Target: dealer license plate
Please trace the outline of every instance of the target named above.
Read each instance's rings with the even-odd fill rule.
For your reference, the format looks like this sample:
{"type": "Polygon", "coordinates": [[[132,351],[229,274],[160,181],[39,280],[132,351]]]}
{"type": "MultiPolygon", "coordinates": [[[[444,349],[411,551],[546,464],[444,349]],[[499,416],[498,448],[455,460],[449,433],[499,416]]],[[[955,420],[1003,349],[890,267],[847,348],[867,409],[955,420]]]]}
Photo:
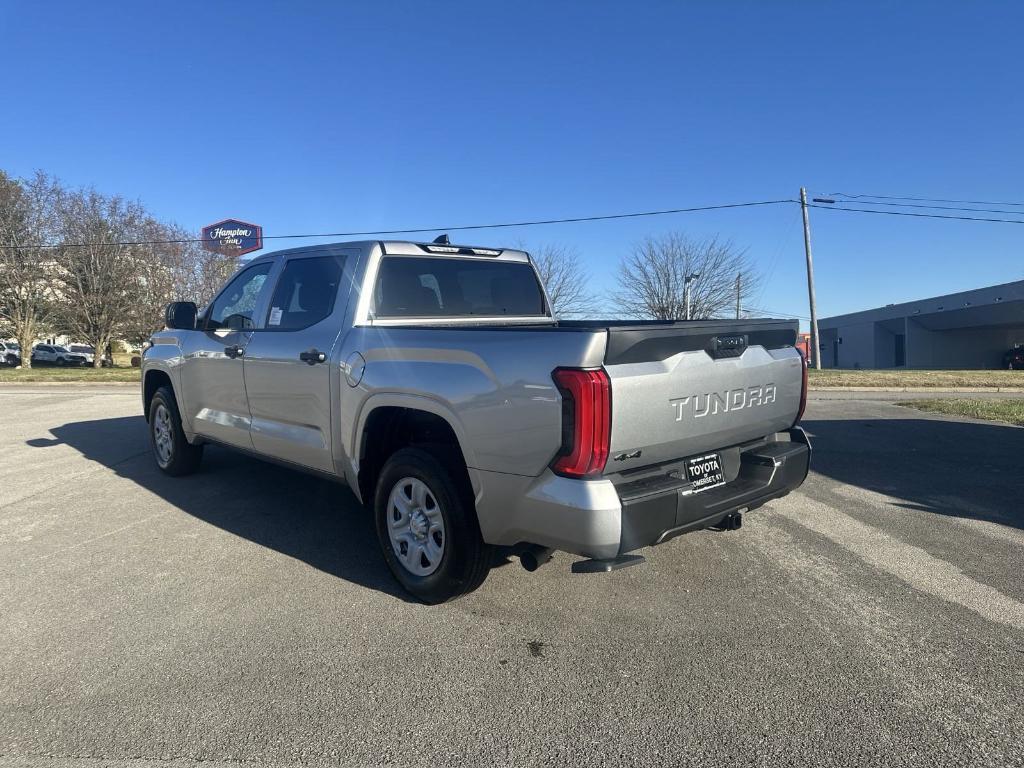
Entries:
{"type": "Polygon", "coordinates": [[[698,492],[723,485],[725,481],[720,455],[716,453],[687,459],[687,473],[694,492],[698,492]]]}

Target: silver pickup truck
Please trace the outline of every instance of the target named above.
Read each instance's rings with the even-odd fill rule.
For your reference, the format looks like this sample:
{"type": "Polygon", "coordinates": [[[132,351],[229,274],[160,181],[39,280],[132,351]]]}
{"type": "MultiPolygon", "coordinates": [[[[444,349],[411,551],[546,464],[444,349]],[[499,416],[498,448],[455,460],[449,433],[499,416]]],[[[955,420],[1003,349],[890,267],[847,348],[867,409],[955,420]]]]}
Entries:
{"type": "Polygon", "coordinates": [[[774,320],[651,322],[556,320],[531,258],[520,250],[452,245],[443,237],[433,243],[368,241],[306,247],[263,255],[246,263],[202,312],[190,301],[169,304],[165,324],[143,356],[142,396],[156,462],[170,476],[196,471],[206,443],[223,445],[346,483],[373,514],[385,561],[404,588],[424,602],[437,603],[478,588],[498,556],[516,556],[532,571],[560,550],[584,557],[571,565],[575,572],[607,571],[644,560],[633,552],[699,528],[739,528],[743,513],[798,488],[808,473],[810,446],[798,422],[806,401],[806,365],[796,346],[797,323],[774,320]]]}

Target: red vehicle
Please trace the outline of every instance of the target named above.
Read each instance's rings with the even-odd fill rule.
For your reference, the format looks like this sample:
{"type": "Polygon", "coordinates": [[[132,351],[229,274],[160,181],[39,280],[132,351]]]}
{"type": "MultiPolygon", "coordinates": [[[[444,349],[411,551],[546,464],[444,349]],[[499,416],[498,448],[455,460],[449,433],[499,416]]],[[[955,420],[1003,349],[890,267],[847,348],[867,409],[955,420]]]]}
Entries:
{"type": "Polygon", "coordinates": [[[796,346],[802,353],[805,360],[810,360],[810,333],[799,333],[795,347],[796,346]]]}

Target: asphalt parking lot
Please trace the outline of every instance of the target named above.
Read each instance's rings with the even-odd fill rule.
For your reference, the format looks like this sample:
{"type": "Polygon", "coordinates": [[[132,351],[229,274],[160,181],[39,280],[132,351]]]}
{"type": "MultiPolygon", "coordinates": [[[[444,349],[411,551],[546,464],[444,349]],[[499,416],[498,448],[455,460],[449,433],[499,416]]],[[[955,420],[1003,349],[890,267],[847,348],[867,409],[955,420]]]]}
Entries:
{"type": "Polygon", "coordinates": [[[1024,760],[1024,493],[1024,429],[935,417],[878,400],[814,400],[804,421],[816,448],[813,473],[802,490],[746,517],[742,531],[694,533],[647,552],[646,565],[603,575],[573,575],[566,555],[532,575],[513,563],[495,570],[477,594],[436,608],[408,602],[395,587],[377,551],[370,521],[344,488],[220,450],[209,450],[200,475],[178,480],[162,477],[151,460],[135,388],[0,388],[0,766],[196,766],[580,764],[738,765],[1020,765],[1024,760]]]}

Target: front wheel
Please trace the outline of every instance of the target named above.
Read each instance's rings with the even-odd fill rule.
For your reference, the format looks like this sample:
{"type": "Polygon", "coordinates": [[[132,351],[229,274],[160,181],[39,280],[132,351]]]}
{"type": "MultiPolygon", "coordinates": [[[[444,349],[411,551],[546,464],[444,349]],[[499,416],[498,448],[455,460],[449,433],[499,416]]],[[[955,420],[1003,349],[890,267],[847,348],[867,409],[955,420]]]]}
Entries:
{"type": "Polygon", "coordinates": [[[182,428],[174,394],[169,387],[161,387],[153,396],[149,410],[149,423],[152,445],[157,465],[165,473],[172,476],[180,476],[190,474],[197,470],[203,454],[203,446],[188,443],[182,428]]]}
{"type": "Polygon", "coordinates": [[[459,477],[455,459],[444,465],[423,449],[406,448],[394,453],[384,466],[378,479],[374,500],[374,512],[378,537],[385,560],[394,576],[407,591],[426,604],[438,604],[474,590],[482,584],[490,570],[491,548],[482,540],[467,480],[459,477]]]}

